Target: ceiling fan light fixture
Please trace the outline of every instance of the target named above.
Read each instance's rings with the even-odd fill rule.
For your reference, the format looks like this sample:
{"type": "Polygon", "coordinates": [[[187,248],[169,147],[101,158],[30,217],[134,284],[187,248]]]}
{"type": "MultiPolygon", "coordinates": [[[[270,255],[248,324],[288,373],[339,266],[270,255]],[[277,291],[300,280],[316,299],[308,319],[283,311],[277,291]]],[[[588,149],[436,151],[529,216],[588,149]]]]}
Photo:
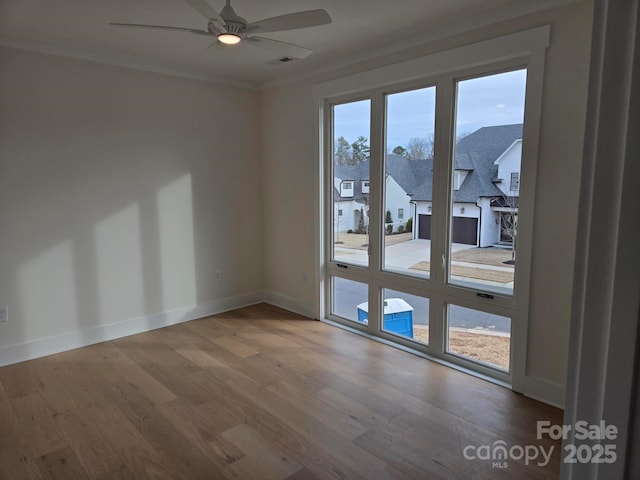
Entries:
{"type": "Polygon", "coordinates": [[[241,39],[242,38],[238,35],[230,33],[222,33],[217,36],[217,39],[222,43],[228,45],[234,45],[240,43],[241,39]]]}

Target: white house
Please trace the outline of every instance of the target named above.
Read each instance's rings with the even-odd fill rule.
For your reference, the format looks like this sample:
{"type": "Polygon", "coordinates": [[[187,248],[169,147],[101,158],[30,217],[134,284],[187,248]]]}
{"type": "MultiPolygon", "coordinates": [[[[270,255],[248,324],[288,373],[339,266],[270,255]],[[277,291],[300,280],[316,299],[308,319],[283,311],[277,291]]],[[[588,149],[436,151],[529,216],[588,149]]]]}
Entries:
{"type": "Polygon", "coordinates": [[[494,164],[498,166],[498,171],[497,178],[495,183],[502,191],[507,196],[519,196],[520,172],[522,149],[522,139],[516,139],[499,158],[495,160],[494,164]]]}
{"type": "MultiPolygon", "coordinates": [[[[503,242],[512,242],[514,221],[517,217],[517,201],[519,193],[522,124],[483,127],[457,142],[455,153],[455,167],[453,179],[452,242],[486,247],[503,242]]],[[[388,155],[386,164],[385,209],[391,212],[393,232],[405,226],[408,219],[413,218],[413,238],[431,239],[433,159],[413,160],[397,155],[388,155]]],[[[335,227],[337,232],[358,231],[361,211],[365,213],[365,225],[369,223],[366,217],[368,197],[369,161],[353,165],[339,165],[335,167],[334,177],[335,227]]]]}
{"type": "MultiPolygon", "coordinates": [[[[368,162],[355,166],[339,166],[341,173],[347,173],[352,179],[355,174],[356,180],[344,180],[338,177],[334,177],[334,228],[336,232],[343,233],[350,231],[357,231],[362,227],[366,227],[369,223],[368,210],[369,187],[368,172],[368,162]]],[[[391,212],[392,219],[391,226],[394,232],[400,227],[404,228],[408,219],[412,216],[412,207],[409,197],[406,192],[391,175],[387,175],[385,186],[386,197],[385,208],[391,212]]]]}
{"type": "Polygon", "coordinates": [[[522,139],[517,139],[507,149],[494,163],[498,168],[496,184],[503,194],[502,198],[496,198],[492,200],[491,205],[492,211],[497,212],[500,220],[500,242],[513,243],[516,233],[518,206],[520,186],[520,173],[522,150],[522,139]]]}

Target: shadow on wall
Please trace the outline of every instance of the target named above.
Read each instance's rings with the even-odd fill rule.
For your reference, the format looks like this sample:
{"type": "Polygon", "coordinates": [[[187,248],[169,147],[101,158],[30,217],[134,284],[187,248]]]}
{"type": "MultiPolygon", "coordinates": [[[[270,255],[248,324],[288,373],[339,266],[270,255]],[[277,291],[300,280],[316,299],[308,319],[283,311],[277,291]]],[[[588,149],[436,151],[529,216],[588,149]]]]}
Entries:
{"type": "Polygon", "coordinates": [[[16,343],[71,332],[197,304],[197,277],[195,257],[192,180],[190,173],[179,172],[167,165],[162,168],[154,167],[155,174],[150,179],[144,163],[139,167],[126,168],[108,173],[102,172],[92,180],[52,192],[47,202],[34,202],[33,208],[12,227],[10,245],[22,243],[21,258],[14,258],[15,281],[9,298],[18,299],[19,304],[12,309],[22,331],[12,339],[16,343]]]}
{"type": "Polygon", "coordinates": [[[0,70],[0,226],[0,285],[0,305],[9,305],[9,323],[0,325],[0,354],[3,348],[72,333],[95,335],[96,329],[134,319],[141,325],[151,316],[161,324],[167,312],[188,312],[199,305],[262,288],[261,249],[255,249],[255,238],[261,234],[259,178],[256,143],[258,96],[256,92],[88,62],[0,47],[3,60],[0,70]],[[214,282],[214,270],[223,269],[223,282],[214,282]]]}

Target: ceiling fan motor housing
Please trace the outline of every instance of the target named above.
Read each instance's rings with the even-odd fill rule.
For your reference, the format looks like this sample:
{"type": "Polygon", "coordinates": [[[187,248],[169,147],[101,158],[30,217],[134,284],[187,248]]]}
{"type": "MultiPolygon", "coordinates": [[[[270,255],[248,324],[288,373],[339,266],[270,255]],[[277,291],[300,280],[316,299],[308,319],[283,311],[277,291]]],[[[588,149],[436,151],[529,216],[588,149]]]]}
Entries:
{"type": "Polygon", "coordinates": [[[234,34],[240,36],[245,26],[232,23],[226,23],[226,25],[222,26],[213,22],[208,22],[208,30],[216,36],[227,33],[234,34]]]}
{"type": "Polygon", "coordinates": [[[222,9],[220,13],[220,17],[224,20],[227,32],[230,33],[239,34],[246,27],[248,22],[244,18],[237,15],[234,10],[231,6],[227,4],[222,9]]]}

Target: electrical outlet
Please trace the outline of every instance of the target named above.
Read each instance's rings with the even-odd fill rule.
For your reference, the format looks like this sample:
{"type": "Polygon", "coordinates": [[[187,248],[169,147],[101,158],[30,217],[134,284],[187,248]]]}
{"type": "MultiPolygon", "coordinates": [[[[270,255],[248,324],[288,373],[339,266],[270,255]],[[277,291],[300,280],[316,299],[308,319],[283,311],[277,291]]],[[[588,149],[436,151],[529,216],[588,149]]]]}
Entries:
{"type": "Polygon", "coordinates": [[[216,271],[215,274],[215,280],[216,282],[220,282],[222,279],[222,272],[220,271],[216,271]]]}
{"type": "Polygon", "coordinates": [[[8,322],[8,308],[7,306],[4,306],[0,307],[0,322],[8,322]]]}

